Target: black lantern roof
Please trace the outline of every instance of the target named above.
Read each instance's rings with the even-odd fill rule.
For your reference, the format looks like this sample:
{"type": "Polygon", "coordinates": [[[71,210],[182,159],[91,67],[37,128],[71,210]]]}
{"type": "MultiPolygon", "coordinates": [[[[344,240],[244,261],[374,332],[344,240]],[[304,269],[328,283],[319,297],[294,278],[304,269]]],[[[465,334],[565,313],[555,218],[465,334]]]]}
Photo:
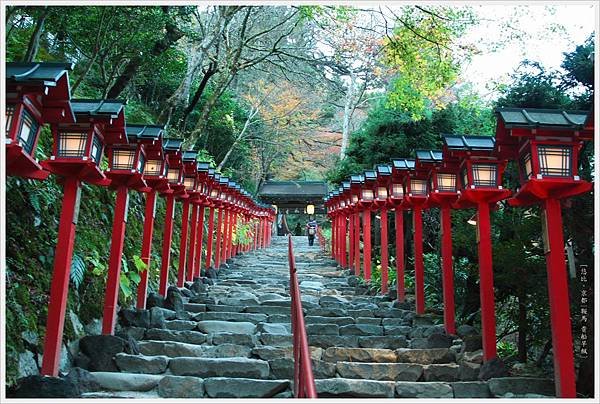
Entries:
{"type": "Polygon", "coordinates": [[[216,182],[219,182],[220,180],[221,174],[216,172],[214,172],[213,177],[216,182]]]}
{"type": "Polygon", "coordinates": [[[220,177],[219,180],[220,185],[229,185],[229,179],[226,177],[220,177]]]}
{"type": "Polygon", "coordinates": [[[495,148],[495,138],[491,136],[463,135],[449,135],[443,134],[442,137],[444,144],[448,149],[463,150],[468,150],[491,151],[495,148]]]}
{"type": "Polygon", "coordinates": [[[175,139],[169,138],[171,139],[164,139],[164,147],[166,151],[172,151],[170,152],[176,151],[180,151],[183,143],[183,140],[179,139],[175,139]]]}
{"type": "Polygon", "coordinates": [[[394,169],[399,170],[409,170],[414,169],[415,165],[415,160],[411,159],[399,158],[397,158],[392,160],[392,164],[394,169]]]}
{"type": "Polygon", "coordinates": [[[351,184],[360,184],[364,182],[364,178],[363,175],[359,174],[355,174],[357,175],[351,175],[350,180],[351,184]]]}
{"type": "Polygon", "coordinates": [[[184,163],[191,163],[196,161],[197,153],[197,151],[191,150],[187,151],[184,151],[182,155],[182,159],[184,163]]]}
{"type": "Polygon", "coordinates": [[[87,99],[71,99],[71,104],[73,112],[77,115],[88,115],[92,117],[101,117],[116,118],[123,110],[127,102],[126,100],[110,99],[99,100],[87,99]]]}
{"type": "Polygon", "coordinates": [[[384,164],[379,164],[375,166],[377,173],[378,176],[390,176],[392,172],[392,168],[390,165],[384,164]]]}
{"type": "Polygon", "coordinates": [[[338,195],[340,194],[338,190],[334,190],[333,192],[332,190],[333,196],[334,197],[340,196],[338,195]]]}
{"type": "Polygon", "coordinates": [[[364,172],[364,176],[365,182],[368,181],[374,181],[377,179],[377,175],[376,171],[372,170],[365,170],[364,172]]]}
{"type": "Polygon", "coordinates": [[[56,62],[32,63],[20,63],[10,62],[6,64],[6,80],[28,84],[40,84],[46,86],[56,86],[56,84],[59,80],[68,70],[72,72],[74,65],[73,63],[56,62]]]}
{"type": "Polygon", "coordinates": [[[341,185],[344,190],[349,190],[351,185],[350,181],[343,181],[341,185]]]}
{"type": "Polygon", "coordinates": [[[164,130],[164,126],[159,125],[155,125],[127,124],[126,129],[127,136],[131,138],[135,138],[138,140],[154,140],[152,141],[160,140],[163,134],[164,130]]]}
{"type": "Polygon", "coordinates": [[[545,127],[568,128],[583,128],[589,112],[577,110],[567,111],[551,109],[515,108],[500,108],[495,111],[499,118],[503,121],[506,128],[517,127],[545,127]]]}
{"type": "Polygon", "coordinates": [[[210,174],[211,167],[209,162],[198,162],[197,169],[200,172],[208,173],[210,174]]]}
{"type": "Polygon", "coordinates": [[[443,159],[443,155],[442,151],[438,150],[416,150],[415,152],[417,160],[420,162],[431,163],[440,163],[443,159]]]}
{"type": "Polygon", "coordinates": [[[234,186],[235,189],[239,191],[241,190],[241,185],[240,185],[236,183],[234,186]]]}

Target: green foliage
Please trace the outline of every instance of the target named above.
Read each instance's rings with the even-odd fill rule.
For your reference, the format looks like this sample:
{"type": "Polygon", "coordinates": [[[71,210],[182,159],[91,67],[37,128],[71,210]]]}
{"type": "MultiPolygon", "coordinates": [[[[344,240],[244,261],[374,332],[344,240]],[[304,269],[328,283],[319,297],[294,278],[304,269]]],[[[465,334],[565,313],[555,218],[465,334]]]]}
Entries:
{"type": "Polygon", "coordinates": [[[253,242],[254,238],[254,227],[258,221],[243,222],[238,220],[234,229],[232,236],[232,241],[233,245],[238,245],[245,246],[249,245],[253,242]]]}
{"type": "Polygon", "coordinates": [[[84,276],[86,270],[84,260],[77,254],[73,254],[70,273],[70,279],[73,284],[75,288],[79,288],[83,280],[84,276]]]}
{"type": "Polygon", "coordinates": [[[507,341],[499,341],[497,344],[497,351],[500,358],[508,358],[516,356],[517,352],[517,349],[515,344],[511,342],[507,341]]]}
{"type": "Polygon", "coordinates": [[[406,7],[397,19],[397,24],[391,37],[386,40],[385,62],[397,71],[397,75],[392,84],[392,88],[387,95],[387,105],[410,115],[411,119],[418,120],[424,118],[428,109],[439,109],[444,105],[443,96],[449,86],[454,83],[460,70],[460,55],[454,43],[474,21],[473,16],[467,9],[437,6],[430,8],[429,12],[424,12],[412,7],[406,7]]]}

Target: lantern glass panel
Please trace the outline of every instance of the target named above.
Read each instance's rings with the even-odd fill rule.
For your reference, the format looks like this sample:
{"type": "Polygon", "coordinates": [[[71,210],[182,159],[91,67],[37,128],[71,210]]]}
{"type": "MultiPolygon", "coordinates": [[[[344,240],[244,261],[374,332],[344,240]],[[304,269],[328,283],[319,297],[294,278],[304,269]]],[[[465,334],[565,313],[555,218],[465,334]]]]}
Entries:
{"type": "Polygon", "coordinates": [[[339,204],[341,208],[344,208],[346,205],[345,200],[341,200],[339,204]]]}
{"type": "Polygon", "coordinates": [[[362,200],[365,201],[373,201],[374,197],[374,195],[373,190],[369,189],[363,189],[362,192],[362,200]]]}
{"type": "Polygon", "coordinates": [[[224,192],[220,192],[219,196],[219,200],[220,199],[224,201],[226,200],[226,194],[224,192]]]}
{"type": "Polygon", "coordinates": [[[219,194],[219,191],[216,189],[212,189],[210,195],[211,198],[218,198],[219,194]]]}
{"type": "Polygon", "coordinates": [[[523,157],[521,161],[521,167],[525,178],[528,179],[533,175],[532,161],[530,153],[526,153],[523,157]]]}
{"type": "Polygon", "coordinates": [[[538,155],[540,167],[540,174],[544,176],[548,176],[567,177],[572,175],[571,159],[572,151],[572,146],[560,146],[538,145],[538,155]]]}
{"type": "Polygon", "coordinates": [[[427,193],[427,182],[426,180],[418,179],[411,179],[411,193],[414,195],[426,195],[427,193]]]}
{"type": "Polygon", "coordinates": [[[381,200],[383,200],[387,199],[388,194],[387,193],[387,188],[385,187],[379,186],[381,187],[377,187],[377,198],[381,200]]]}
{"type": "Polygon", "coordinates": [[[112,169],[117,170],[129,170],[133,169],[134,162],[135,158],[135,150],[129,149],[113,149],[112,169]]]}
{"type": "Polygon", "coordinates": [[[39,125],[32,115],[25,109],[23,107],[22,113],[22,117],[20,126],[18,136],[19,143],[28,154],[31,154],[32,152],[36,137],[39,127],[39,125]]]}
{"type": "Polygon", "coordinates": [[[195,177],[185,177],[184,180],[184,184],[186,191],[193,191],[195,186],[195,177]]]}
{"type": "Polygon", "coordinates": [[[170,168],[169,167],[167,177],[169,182],[173,184],[175,184],[179,183],[180,177],[180,169],[170,168]]]}
{"type": "Polygon", "coordinates": [[[140,173],[143,173],[145,168],[145,157],[141,152],[139,155],[137,167],[137,171],[140,173]]]}
{"type": "Polygon", "coordinates": [[[456,175],[449,173],[437,173],[437,178],[438,190],[442,192],[456,192],[456,175]]]}
{"type": "Polygon", "coordinates": [[[145,169],[144,171],[146,176],[160,176],[162,173],[162,161],[160,160],[155,160],[151,159],[153,160],[148,160],[145,165],[145,169]]]}
{"type": "Polygon", "coordinates": [[[58,147],[58,157],[75,158],[80,158],[84,157],[86,142],[88,134],[84,132],[62,132],[59,134],[58,147]]]}
{"type": "Polygon", "coordinates": [[[392,197],[401,198],[403,197],[404,193],[403,185],[400,183],[393,183],[392,186],[392,197]]]}
{"type": "Polygon", "coordinates": [[[315,210],[315,206],[311,204],[309,204],[308,206],[307,204],[306,210],[307,214],[312,215],[313,215],[315,210]]]}
{"type": "Polygon", "coordinates": [[[7,136],[12,124],[12,122],[15,111],[16,108],[14,104],[12,104],[6,106],[6,132],[7,136]]]}
{"type": "Polygon", "coordinates": [[[358,195],[354,195],[356,194],[352,195],[352,203],[357,203],[359,199],[358,195]]]}
{"type": "Polygon", "coordinates": [[[91,153],[90,153],[92,161],[93,161],[97,164],[99,164],[102,157],[103,147],[99,137],[95,134],[93,137],[91,149],[91,153]]]}
{"type": "Polygon", "coordinates": [[[478,163],[472,165],[472,169],[474,182],[475,187],[495,187],[497,184],[497,164],[484,164],[478,163]]]}

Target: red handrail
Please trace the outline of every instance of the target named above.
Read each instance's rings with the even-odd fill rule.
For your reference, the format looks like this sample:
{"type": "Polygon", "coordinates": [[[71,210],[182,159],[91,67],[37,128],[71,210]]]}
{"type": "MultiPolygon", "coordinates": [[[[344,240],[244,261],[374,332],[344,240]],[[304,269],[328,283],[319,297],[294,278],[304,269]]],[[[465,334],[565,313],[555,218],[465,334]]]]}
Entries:
{"type": "Polygon", "coordinates": [[[300,291],[296,271],[291,234],[288,234],[288,255],[290,271],[291,318],[293,338],[294,374],[294,396],[297,398],[317,398],[316,390],[312,368],[312,364],[304,321],[300,291]]]}

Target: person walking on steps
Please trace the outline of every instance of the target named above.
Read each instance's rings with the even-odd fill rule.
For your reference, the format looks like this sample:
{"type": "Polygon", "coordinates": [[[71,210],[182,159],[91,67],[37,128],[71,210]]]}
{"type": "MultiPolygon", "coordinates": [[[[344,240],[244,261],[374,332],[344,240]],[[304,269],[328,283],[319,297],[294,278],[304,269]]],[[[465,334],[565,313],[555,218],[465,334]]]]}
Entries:
{"type": "Polygon", "coordinates": [[[307,224],[306,227],[307,227],[307,231],[309,246],[313,246],[315,237],[316,237],[318,224],[317,225],[317,221],[313,218],[311,218],[307,224]]]}

